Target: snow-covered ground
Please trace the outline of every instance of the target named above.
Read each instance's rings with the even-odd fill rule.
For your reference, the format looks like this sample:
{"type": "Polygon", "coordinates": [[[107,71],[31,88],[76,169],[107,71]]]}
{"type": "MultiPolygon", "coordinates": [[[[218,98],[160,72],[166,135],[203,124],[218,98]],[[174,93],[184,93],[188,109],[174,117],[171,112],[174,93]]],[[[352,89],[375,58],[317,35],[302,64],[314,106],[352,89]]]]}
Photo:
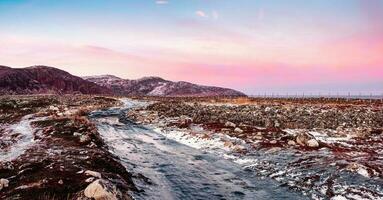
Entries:
{"type": "MultiPolygon", "coordinates": [[[[36,118],[35,119],[33,115],[27,115],[22,118],[21,121],[6,128],[4,132],[8,134],[9,135],[15,135],[16,137],[16,141],[15,143],[10,145],[10,148],[0,149],[0,160],[3,161],[10,161],[16,158],[25,152],[25,150],[29,147],[35,142],[33,133],[37,130],[31,126],[31,122],[41,120],[44,118],[36,118]]],[[[4,140],[6,136],[3,136],[3,140],[4,140]]]]}
{"type": "MultiPolygon", "coordinates": [[[[299,188],[303,194],[308,195],[313,199],[325,199],[327,191],[333,191],[336,195],[331,199],[355,199],[359,200],[364,199],[383,199],[383,193],[381,185],[371,185],[369,187],[353,183],[348,180],[334,184],[329,188],[326,184],[326,180],[332,177],[332,173],[338,173],[335,166],[338,164],[336,160],[332,161],[327,167],[331,173],[327,174],[328,172],[322,172],[325,179],[316,183],[314,178],[316,173],[325,169],[326,165],[322,164],[318,164],[318,169],[313,168],[311,172],[306,169],[302,171],[305,165],[312,166],[308,163],[302,162],[302,165],[291,165],[290,161],[298,159],[293,156],[302,155],[302,159],[312,159],[317,156],[316,162],[323,162],[332,157],[331,152],[324,149],[317,152],[309,152],[305,154],[292,149],[287,149],[273,148],[266,151],[256,152],[242,140],[218,133],[208,137],[202,133],[205,131],[202,129],[191,134],[189,130],[162,128],[151,126],[156,132],[161,134],[167,138],[200,150],[215,154],[221,157],[232,161],[240,165],[247,170],[251,170],[264,177],[268,177],[294,188],[299,188]],[[241,150],[245,150],[250,153],[245,154],[237,153],[241,150]],[[302,186],[302,181],[308,186],[302,186]]],[[[340,171],[345,177],[354,176],[347,174],[355,172],[360,175],[359,180],[363,180],[370,179],[371,174],[366,167],[360,164],[351,164],[349,168],[345,171],[340,171]]],[[[323,142],[334,143],[344,142],[345,143],[351,139],[351,137],[331,137],[323,133],[315,132],[311,132],[317,139],[323,142]]],[[[295,130],[287,130],[291,133],[295,130]]]]}

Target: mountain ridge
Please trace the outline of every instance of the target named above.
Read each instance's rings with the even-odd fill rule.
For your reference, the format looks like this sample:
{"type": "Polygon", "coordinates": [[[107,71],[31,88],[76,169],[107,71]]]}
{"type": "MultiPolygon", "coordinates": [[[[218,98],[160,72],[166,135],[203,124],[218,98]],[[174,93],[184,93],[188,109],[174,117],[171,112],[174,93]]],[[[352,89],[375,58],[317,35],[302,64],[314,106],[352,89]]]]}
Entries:
{"type": "Polygon", "coordinates": [[[117,77],[112,75],[99,75],[97,76],[90,76],[82,77],[86,80],[93,82],[97,84],[108,88],[112,90],[116,93],[121,95],[144,96],[248,96],[241,92],[228,88],[219,87],[215,86],[208,86],[197,84],[192,83],[184,81],[172,81],[164,79],[160,77],[154,76],[150,76],[144,77],[137,79],[123,79],[118,77],[115,79],[110,79],[106,77],[110,76],[117,77]]]}
{"type": "Polygon", "coordinates": [[[31,66],[23,68],[13,68],[0,65],[0,95],[14,95],[37,94],[92,94],[111,95],[134,96],[165,96],[174,97],[200,96],[204,97],[215,96],[247,96],[243,93],[232,89],[220,87],[200,85],[184,81],[179,81],[175,82],[155,76],[142,77],[142,78],[133,80],[127,79],[123,79],[114,75],[105,75],[78,77],[58,68],[48,66],[40,65],[31,66]]]}
{"type": "Polygon", "coordinates": [[[0,95],[14,94],[18,95],[19,94],[112,94],[112,91],[106,88],[73,75],[63,70],[52,67],[38,65],[22,68],[15,68],[0,66],[0,95]]]}

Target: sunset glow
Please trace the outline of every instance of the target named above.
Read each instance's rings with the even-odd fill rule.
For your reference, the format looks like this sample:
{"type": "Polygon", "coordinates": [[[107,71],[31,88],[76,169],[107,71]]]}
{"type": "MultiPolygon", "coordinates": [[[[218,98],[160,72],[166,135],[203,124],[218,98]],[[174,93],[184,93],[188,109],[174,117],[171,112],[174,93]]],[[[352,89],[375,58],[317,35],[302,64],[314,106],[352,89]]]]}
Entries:
{"type": "Polygon", "coordinates": [[[291,93],[311,92],[316,93],[383,93],[383,1],[379,0],[252,0],[126,0],[90,1],[2,0],[0,4],[0,65],[23,67],[40,64],[57,67],[79,76],[109,74],[131,79],[146,76],[159,76],[166,79],[187,81],[203,84],[230,87],[251,94],[257,94],[266,92],[291,93]]]}

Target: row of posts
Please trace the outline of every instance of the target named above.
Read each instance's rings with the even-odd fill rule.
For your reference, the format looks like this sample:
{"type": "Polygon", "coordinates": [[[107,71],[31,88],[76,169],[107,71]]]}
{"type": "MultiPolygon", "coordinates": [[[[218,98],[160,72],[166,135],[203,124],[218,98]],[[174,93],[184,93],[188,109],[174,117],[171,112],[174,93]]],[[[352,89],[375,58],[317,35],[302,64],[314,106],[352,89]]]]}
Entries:
{"type": "Polygon", "coordinates": [[[371,93],[367,95],[360,93],[356,95],[355,94],[351,94],[350,92],[345,95],[343,93],[342,95],[338,93],[334,95],[334,94],[329,93],[326,95],[319,93],[318,94],[308,93],[309,94],[302,92],[304,93],[297,93],[293,94],[285,93],[287,94],[273,93],[258,93],[257,95],[253,95],[250,97],[261,98],[275,98],[296,99],[309,99],[311,98],[316,99],[339,100],[371,100],[369,101],[376,100],[380,100],[383,104],[383,94],[379,95],[371,93]]]}

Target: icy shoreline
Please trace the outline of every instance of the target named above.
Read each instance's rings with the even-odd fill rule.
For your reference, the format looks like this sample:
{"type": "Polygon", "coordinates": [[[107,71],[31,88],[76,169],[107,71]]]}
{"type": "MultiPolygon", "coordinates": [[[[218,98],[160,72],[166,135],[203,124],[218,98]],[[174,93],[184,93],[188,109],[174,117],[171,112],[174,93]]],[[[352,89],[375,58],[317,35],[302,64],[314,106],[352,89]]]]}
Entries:
{"type": "MultiPolygon", "coordinates": [[[[194,124],[195,119],[184,116],[185,112],[176,113],[183,107],[176,107],[170,112],[173,117],[168,117],[147,108],[141,108],[127,114],[137,122],[146,125],[165,137],[191,147],[212,153],[241,165],[246,170],[250,170],[262,177],[274,179],[286,187],[299,191],[313,199],[383,199],[383,192],[380,180],[382,176],[381,169],[383,162],[378,157],[372,162],[367,160],[371,152],[381,153],[381,135],[363,133],[366,129],[347,128],[338,130],[328,129],[275,129],[264,127],[253,127],[243,126],[229,122],[221,123],[194,124]]],[[[215,110],[228,107],[224,104],[216,104],[209,103],[215,110]]],[[[214,112],[208,117],[215,118],[214,112]]],[[[229,107],[237,107],[230,104],[229,107]]]]}
{"type": "MultiPolygon", "coordinates": [[[[27,115],[22,118],[20,122],[11,125],[7,128],[6,128],[4,132],[8,132],[8,133],[12,138],[12,134],[16,134],[16,142],[12,144],[10,144],[10,148],[6,149],[0,149],[0,159],[2,162],[9,161],[16,159],[18,156],[22,155],[25,151],[29,147],[35,142],[33,133],[38,130],[34,128],[30,124],[35,121],[43,120],[46,118],[42,117],[38,117],[36,118],[32,115],[27,115]]],[[[3,135],[3,140],[5,139],[3,135]]]]}

